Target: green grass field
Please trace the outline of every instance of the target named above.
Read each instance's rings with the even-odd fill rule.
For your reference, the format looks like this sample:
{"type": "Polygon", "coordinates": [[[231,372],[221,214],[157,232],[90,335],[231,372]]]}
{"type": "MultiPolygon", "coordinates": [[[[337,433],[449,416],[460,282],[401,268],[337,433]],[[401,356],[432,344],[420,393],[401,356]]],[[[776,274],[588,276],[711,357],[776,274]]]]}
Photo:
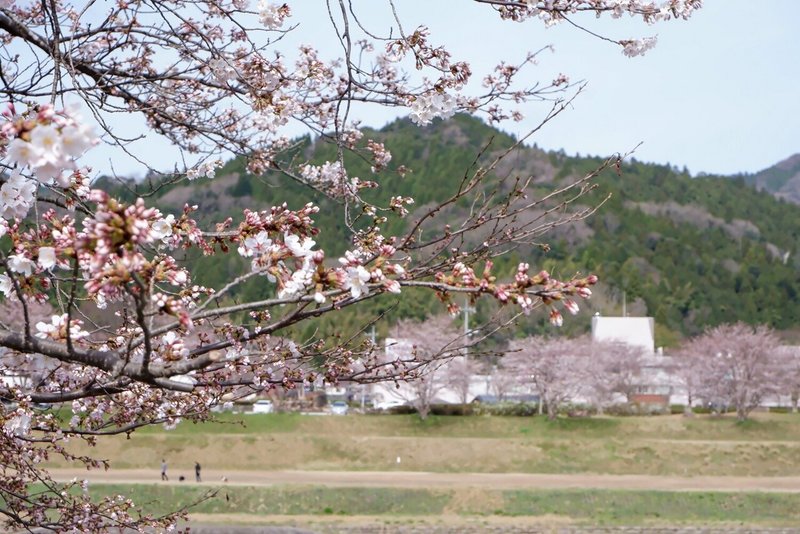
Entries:
{"type": "MultiPolygon", "coordinates": [[[[73,439],[72,450],[111,460],[112,469],[145,469],[156,477],[161,457],[169,460],[171,474],[190,473],[196,460],[211,472],[260,470],[405,471],[576,474],[584,473],[701,476],[800,476],[800,415],[761,413],[742,425],[734,417],[682,416],[564,419],[552,422],[540,417],[431,417],[423,422],[413,415],[304,416],[297,414],[240,415],[220,414],[218,423],[182,423],[169,432],[157,426],[135,432],[130,439],[120,435],[102,439],[94,450],[73,439]]],[[[208,523],[292,524],[303,527],[317,522],[416,523],[435,524],[479,521],[511,528],[532,524],[621,525],[726,525],[791,526],[800,524],[800,494],[784,493],[623,491],[617,490],[504,490],[493,488],[424,489],[290,486],[222,486],[211,496],[208,485],[146,484],[109,485],[91,484],[92,495],[126,494],[147,513],[164,513],[195,503],[190,512],[193,519],[208,523]]]]}
{"type": "Polygon", "coordinates": [[[309,416],[292,413],[246,415],[224,413],[217,414],[215,422],[203,423],[183,423],[168,432],[157,426],[142,428],[137,434],[205,435],[214,434],[313,433],[333,429],[342,433],[391,437],[514,438],[524,435],[539,437],[564,438],[579,436],[586,439],[617,437],[683,440],[800,441],[800,414],[778,414],[756,413],[753,419],[738,423],[733,415],[718,417],[703,415],[688,418],[681,416],[562,418],[550,422],[544,417],[459,416],[430,416],[425,421],[414,415],[351,415],[344,417],[309,416]]]}
{"type": "Polygon", "coordinates": [[[476,517],[557,518],[561,522],[591,525],[632,525],[737,524],[772,526],[796,525],[800,523],[800,494],[571,490],[494,491],[471,488],[463,490],[441,490],[370,488],[329,488],[290,486],[280,487],[258,487],[226,486],[211,490],[195,486],[133,485],[96,485],[91,488],[92,495],[98,497],[124,494],[152,513],[162,513],[198,502],[191,510],[195,514],[251,516],[253,522],[272,516],[364,516],[405,520],[446,515],[464,517],[476,517]]]}
{"type": "Polygon", "coordinates": [[[739,422],[730,414],[723,417],[700,415],[689,418],[680,416],[561,418],[551,422],[544,417],[463,416],[430,416],[425,421],[414,415],[350,415],[346,417],[325,417],[294,414],[269,414],[247,415],[226,413],[217,415],[215,422],[203,423],[182,423],[174,430],[167,432],[160,427],[149,427],[139,430],[139,434],[168,434],[181,435],[292,433],[310,434],[331,430],[347,434],[392,437],[495,438],[517,438],[523,436],[538,438],[578,438],[593,439],[618,438],[641,439],[752,441],[800,441],[800,414],[778,414],[756,413],[749,421],[739,422]]]}
{"type": "Polygon", "coordinates": [[[541,417],[432,417],[423,422],[413,415],[323,417],[292,414],[242,415],[223,414],[218,423],[182,423],[172,432],[158,427],[135,432],[129,441],[124,435],[101,439],[94,451],[73,441],[73,450],[109,459],[113,467],[156,469],[162,458],[169,458],[171,467],[190,470],[195,460],[214,470],[393,470],[448,472],[595,473],[610,474],[753,476],[800,475],[800,416],[792,414],[757,414],[755,419],[744,424],[737,423],[734,417],[682,416],[564,419],[551,422],[541,417]],[[402,466],[395,465],[396,456],[402,456],[402,466]]]}

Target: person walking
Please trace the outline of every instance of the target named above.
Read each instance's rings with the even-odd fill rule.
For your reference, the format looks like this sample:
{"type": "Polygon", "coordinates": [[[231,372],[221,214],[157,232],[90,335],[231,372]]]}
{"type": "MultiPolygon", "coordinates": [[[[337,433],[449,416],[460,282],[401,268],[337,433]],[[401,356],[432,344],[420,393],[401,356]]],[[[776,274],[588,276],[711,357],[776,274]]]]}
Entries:
{"type": "Polygon", "coordinates": [[[197,463],[196,461],[195,466],[196,482],[201,482],[201,466],[198,461],[197,463]]]}
{"type": "Polygon", "coordinates": [[[167,474],[167,463],[165,459],[162,459],[161,466],[161,477],[162,481],[168,481],[169,479],[168,475],[167,474]]]}

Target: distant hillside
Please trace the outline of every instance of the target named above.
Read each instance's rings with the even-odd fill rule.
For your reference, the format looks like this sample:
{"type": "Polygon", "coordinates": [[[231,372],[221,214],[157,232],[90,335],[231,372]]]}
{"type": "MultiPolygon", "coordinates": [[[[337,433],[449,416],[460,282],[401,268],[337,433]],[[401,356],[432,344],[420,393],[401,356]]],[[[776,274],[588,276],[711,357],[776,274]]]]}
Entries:
{"type": "MultiPolygon", "coordinates": [[[[632,161],[622,166],[621,175],[608,170],[596,180],[600,187],[581,203],[588,205],[612,193],[612,198],[595,217],[549,235],[550,252],[523,249],[496,262],[498,272],[512,273],[514,264],[524,258],[565,278],[577,271],[598,273],[602,283],[591,300],[589,313],[620,314],[624,297],[630,314],[655,316],[657,324],[657,344],[671,344],[710,325],[739,320],[768,323],[779,329],[792,329],[800,320],[800,208],[747,185],[761,182],[764,190],[780,182],[782,188],[798,180],[799,155],[771,169],[773,179],[763,173],[747,179],[693,178],[670,167],[632,161]],[[789,177],[781,183],[777,176],[789,177]]],[[[421,128],[401,119],[365,136],[384,141],[393,154],[393,160],[414,170],[404,177],[388,171],[377,178],[382,187],[371,193],[379,200],[396,194],[413,196],[419,206],[442,199],[460,180],[482,146],[494,137],[489,153],[513,143],[512,138],[467,115],[421,128]]],[[[317,241],[333,259],[348,247],[348,234],[342,223],[341,207],[304,187],[275,174],[257,178],[246,173],[242,161],[228,161],[215,180],[162,188],[155,200],[166,211],[177,212],[186,201],[201,205],[201,217],[210,223],[231,216],[238,221],[243,206],[265,207],[284,201],[296,207],[312,199],[323,207],[317,219],[322,232],[317,241]]],[[[602,162],[597,158],[581,158],[524,147],[505,160],[495,173],[502,175],[534,176],[531,195],[541,194],[568,179],[589,173],[602,162]]],[[[336,325],[324,318],[313,327],[323,331],[362,324],[370,313],[389,312],[387,322],[403,316],[421,317],[442,307],[428,294],[407,293],[400,299],[388,297],[337,317],[336,325]]],[[[195,260],[206,266],[197,282],[217,286],[244,266],[236,253],[220,258],[195,260]]],[[[336,158],[331,147],[303,139],[293,156],[318,162],[336,158]]],[[[267,296],[273,287],[256,280],[244,288],[247,297],[267,296]]],[[[588,313],[564,322],[569,332],[589,329],[588,313]]],[[[549,328],[539,315],[520,325],[520,331],[535,332],[549,328]]],[[[349,162],[351,175],[369,177],[369,162],[353,159],[349,162]]],[[[457,217],[459,206],[441,216],[440,224],[457,217]]],[[[402,231],[399,221],[388,228],[389,233],[402,231]]],[[[479,314],[489,314],[491,303],[480,306],[479,314]]]]}
{"type": "Polygon", "coordinates": [[[795,204],[800,204],[800,153],[792,156],[764,170],[752,175],[744,175],[745,182],[761,190],[765,190],[780,198],[784,199],[795,204]]]}

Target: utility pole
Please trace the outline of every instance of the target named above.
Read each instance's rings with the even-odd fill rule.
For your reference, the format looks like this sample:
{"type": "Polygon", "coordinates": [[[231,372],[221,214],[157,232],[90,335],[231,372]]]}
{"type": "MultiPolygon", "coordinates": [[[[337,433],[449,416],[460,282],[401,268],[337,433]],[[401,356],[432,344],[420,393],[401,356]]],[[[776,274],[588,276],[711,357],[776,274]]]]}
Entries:
{"type": "Polygon", "coordinates": [[[470,333],[469,320],[469,313],[476,313],[477,310],[473,307],[469,307],[469,299],[465,294],[464,303],[462,308],[462,312],[464,316],[463,329],[464,343],[465,345],[462,351],[465,360],[468,355],[468,350],[467,346],[470,333]]]}
{"type": "Polygon", "coordinates": [[[469,300],[465,295],[464,304],[462,308],[462,312],[464,316],[463,328],[465,339],[469,335],[470,331],[469,324],[469,314],[478,311],[474,308],[469,306],[469,300]]]}
{"type": "MultiPolygon", "coordinates": [[[[368,335],[370,339],[373,351],[377,348],[376,337],[376,328],[374,322],[371,327],[370,331],[368,335]]],[[[365,393],[366,385],[362,383],[360,386],[361,398],[361,412],[364,413],[365,411],[365,393]]]]}

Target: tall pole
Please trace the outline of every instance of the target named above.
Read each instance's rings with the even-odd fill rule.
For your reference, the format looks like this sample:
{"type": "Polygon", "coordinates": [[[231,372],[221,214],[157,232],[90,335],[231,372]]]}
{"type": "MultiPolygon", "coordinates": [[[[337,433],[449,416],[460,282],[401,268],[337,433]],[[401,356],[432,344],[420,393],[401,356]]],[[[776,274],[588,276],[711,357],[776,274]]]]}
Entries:
{"type": "Polygon", "coordinates": [[[469,300],[465,295],[464,304],[462,308],[462,312],[464,316],[463,328],[465,339],[469,335],[470,331],[469,324],[469,314],[476,312],[475,308],[469,306],[469,300]]]}
{"type": "Polygon", "coordinates": [[[464,299],[464,304],[462,308],[462,312],[464,316],[463,328],[464,344],[465,344],[462,351],[464,358],[466,358],[468,354],[468,350],[467,345],[470,332],[469,323],[469,314],[477,312],[475,308],[469,306],[469,300],[466,295],[464,299]]]}
{"type": "MultiPolygon", "coordinates": [[[[377,346],[376,339],[376,331],[375,324],[373,324],[370,331],[369,336],[373,350],[375,350],[377,346]]],[[[362,383],[360,386],[361,394],[361,410],[363,414],[365,410],[365,393],[366,385],[362,383]]]]}

